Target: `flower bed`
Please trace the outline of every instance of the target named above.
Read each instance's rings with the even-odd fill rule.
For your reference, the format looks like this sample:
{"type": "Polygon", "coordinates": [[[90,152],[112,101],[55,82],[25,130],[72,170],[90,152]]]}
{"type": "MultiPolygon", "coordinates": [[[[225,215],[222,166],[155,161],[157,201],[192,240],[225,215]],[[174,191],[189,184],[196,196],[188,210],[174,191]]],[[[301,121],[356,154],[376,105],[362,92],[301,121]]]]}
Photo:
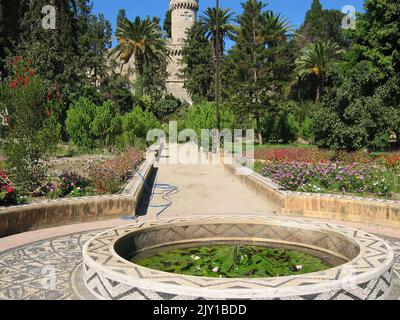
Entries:
{"type": "Polygon", "coordinates": [[[26,196],[21,194],[16,190],[11,181],[4,170],[0,170],[0,204],[1,206],[18,204],[25,203],[27,200],[26,196]]]}
{"type": "Polygon", "coordinates": [[[115,158],[104,162],[97,165],[90,170],[89,176],[96,189],[99,193],[113,193],[118,192],[124,183],[131,178],[133,171],[137,168],[145,156],[141,150],[133,149],[115,158]]]}
{"type": "Polygon", "coordinates": [[[76,197],[103,194],[111,194],[119,192],[124,184],[132,175],[133,170],[135,170],[143,160],[143,152],[136,149],[132,149],[118,156],[113,159],[94,164],[88,171],[88,178],[73,171],[69,170],[65,170],[60,173],[58,177],[58,183],[50,183],[42,188],[42,194],[50,198],[76,197]]]}
{"type": "Polygon", "coordinates": [[[397,154],[391,155],[383,155],[373,156],[367,153],[336,153],[329,151],[323,151],[315,149],[293,149],[263,150],[257,156],[263,155],[265,162],[261,171],[262,175],[271,179],[278,184],[285,190],[319,193],[330,193],[353,194],[364,196],[375,196],[389,198],[397,198],[400,191],[400,177],[399,173],[400,163],[400,158],[397,154]]]}

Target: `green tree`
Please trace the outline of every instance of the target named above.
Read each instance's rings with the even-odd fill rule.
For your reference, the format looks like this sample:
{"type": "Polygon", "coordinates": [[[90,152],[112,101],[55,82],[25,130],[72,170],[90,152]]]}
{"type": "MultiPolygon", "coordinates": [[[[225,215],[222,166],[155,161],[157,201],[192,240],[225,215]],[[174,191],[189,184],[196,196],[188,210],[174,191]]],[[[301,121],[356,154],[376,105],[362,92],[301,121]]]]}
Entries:
{"type": "MultiPolygon", "coordinates": [[[[145,63],[160,63],[168,59],[168,53],[164,36],[162,31],[157,23],[152,22],[150,18],[147,18],[143,20],[139,17],[136,17],[134,21],[125,20],[120,28],[117,29],[117,33],[118,45],[112,50],[111,55],[114,54],[121,60],[122,64],[128,63],[132,57],[134,57],[135,65],[135,69],[137,80],[140,84],[143,80],[144,70],[145,63]]],[[[143,93],[142,89],[139,89],[138,95],[141,96],[143,93]]]]}
{"type": "Polygon", "coordinates": [[[275,13],[265,9],[267,5],[260,1],[249,0],[242,4],[243,12],[238,18],[239,27],[236,39],[236,44],[229,53],[224,66],[224,79],[227,84],[225,92],[226,98],[231,102],[238,117],[246,121],[251,117],[255,120],[255,128],[258,135],[259,144],[263,143],[261,119],[271,108],[271,100],[280,95],[281,77],[287,77],[291,70],[286,70],[290,65],[285,52],[290,26],[286,19],[275,13]]]}
{"type": "Polygon", "coordinates": [[[117,29],[123,27],[124,22],[126,21],[124,20],[127,20],[126,10],[124,9],[120,9],[118,13],[117,20],[117,29]]]}
{"type": "Polygon", "coordinates": [[[324,10],[319,0],[313,0],[312,6],[306,14],[304,22],[297,34],[297,43],[300,49],[311,43],[330,40],[337,43],[341,46],[347,46],[347,40],[341,27],[341,23],[344,15],[341,11],[335,10],[324,10]]]}
{"type": "Polygon", "coordinates": [[[165,17],[163,26],[163,30],[164,30],[168,38],[171,38],[172,36],[172,19],[171,14],[172,14],[171,10],[168,10],[165,17]]]}
{"type": "Polygon", "coordinates": [[[329,41],[325,42],[321,42],[315,43],[310,44],[303,49],[299,57],[296,61],[296,71],[302,79],[306,79],[310,77],[314,77],[316,81],[316,93],[315,102],[318,103],[320,102],[323,91],[325,76],[327,70],[328,64],[340,55],[343,51],[337,44],[329,41]]]}
{"type": "Polygon", "coordinates": [[[200,22],[202,26],[205,37],[213,42],[214,48],[215,51],[219,50],[221,54],[224,52],[225,41],[229,39],[233,39],[235,35],[236,29],[235,25],[233,24],[234,18],[234,13],[229,9],[225,9],[219,8],[219,31],[220,35],[219,39],[219,43],[217,43],[217,9],[208,7],[205,11],[204,15],[200,17],[200,22]]]}
{"type": "Polygon", "coordinates": [[[195,23],[192,28],[188,30],[188,36],[182,50],[182,61],[184,66],[182,72],[185,87],[193,98],[194,101],[199,100],[212,100],[214,95],[213,92],[214,67],[213,50],[212,44],[205,36],[202,30],[202,27],[200,23],[195,23]]]}
{"type": "Polygon", "coordinates": [[[213,42],[215,61],[215,98],[217,113],[216,111],[217,123],[217,129],[220,130],[221,126],[220,99],[220,95],[219,91],[220,85],[220,65],[221,57],[224,52],[225,41],[228,39],[233,39],[236,31],[236,27],[233,23],[234,18],[234,13],[229,9],[223,9],[218,6],[217,8],[207,8],[203,16],[200,17],[200,23],[202,26],[205,37],[213,42]]]}
{"type": "Polygon", "coordinates": [[[350,32],[349,36],[352,41],[352,48],[345,56],[343,61],[332,66],[328,75],[328,81],[332,84],[324,99],[324,107],[316,116],[315,122],[316,142],[321,145],[339,148],[355,149],[366,148],[380,150],[388,148],[391,134],[397,132],[396,117],[399,109],[400,93],[400,54],[400,27],[398,23],[400,19],[400,2],[391,0],[366,0],[365,5],[366,12],[358,17],[356,30],[350,32]]]}

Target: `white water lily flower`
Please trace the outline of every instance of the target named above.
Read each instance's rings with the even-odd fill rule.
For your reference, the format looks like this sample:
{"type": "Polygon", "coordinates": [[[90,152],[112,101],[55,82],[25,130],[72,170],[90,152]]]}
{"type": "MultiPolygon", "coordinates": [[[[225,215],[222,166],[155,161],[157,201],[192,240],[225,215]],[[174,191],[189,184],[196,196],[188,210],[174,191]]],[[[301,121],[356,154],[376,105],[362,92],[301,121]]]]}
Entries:
{"type": "Polygon", "coordinates": [[[295,267],[297,271],[298,271],[302,270],[303,266],[302,265],[298,265],[295,267]]]}

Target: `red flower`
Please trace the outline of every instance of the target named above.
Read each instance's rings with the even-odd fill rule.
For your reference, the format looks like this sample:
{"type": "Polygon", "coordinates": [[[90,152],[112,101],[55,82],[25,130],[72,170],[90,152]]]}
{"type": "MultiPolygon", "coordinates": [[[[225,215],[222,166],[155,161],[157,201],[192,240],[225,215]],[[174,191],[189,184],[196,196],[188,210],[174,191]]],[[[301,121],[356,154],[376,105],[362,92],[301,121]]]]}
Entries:
{"type": "Polygon", "coordinates": [[[28,70],[25,66],[23,69],[23,70],[25,74],[28,70]]]}
{"type": "Polygon", "coordinates": [[[30,58],[28,61],[29,66],[32,66],[32,60],[30,58]]]}
{"type": "Polygon", "coordinates": [[[11,186],[8,186],[6,190],[7,193],[12,193],[16,190],[11,186]]]}
{"type": "Polygon", "coordinates": [[[21,81],[22,79],[21,75],[19,73],[18,75],[18,81],[21,81]]]}
{"type": "Polygon", "coordinates": [[[15,59],[16,62],[19,62],[21,60],[21,56],[19,55],[17,55],[15,59]]]}
{"type": "Polygon", "coordinates": [[[15,81],[11,81],[10,86],[11,89],[16,89],[18,85],[18,80],[13,80],[15,81]]]}
{"type": "Polygon", "coordinates": [[[24,83],[26,87],[29,83],[29,78],[27,77],[26,78],[25,76],[24,83]]]}
{"type": "Polygon", "coordinates": [[[50,90],[47,94],[47,99],[50,100],[52,99],[52,95],[53,95],[51,91],[50,90]]]}
{"type": "Polygon", "coordinates": [[[30,72],[30,76],[33,77],[34,76],[36,72],[35,69],[31,69],[30,72]]]}

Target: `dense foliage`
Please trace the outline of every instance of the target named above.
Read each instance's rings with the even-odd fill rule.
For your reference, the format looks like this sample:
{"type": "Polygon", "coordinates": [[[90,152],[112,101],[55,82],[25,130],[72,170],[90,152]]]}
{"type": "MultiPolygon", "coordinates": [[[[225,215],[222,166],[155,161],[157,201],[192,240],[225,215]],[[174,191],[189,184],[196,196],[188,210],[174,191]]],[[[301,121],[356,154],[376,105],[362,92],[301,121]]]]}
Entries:
{"type": "Polygon", "coordinates": [[[32,191],[41,186],[45,178],[46,169],[43,161],[48,156],[59,140],[60,136],[60,126],[56,119],[55,114],[60,109],[60,97],[57,91],[54,96],[54,87],[46,85],[41,77],[36,73],[31,60],[16,56],[11,62],[10,81],[1,83],[0,91],[1,93],[0,110],[3,121],[4,137],[2,145],[7,161],[7,172],[15,183],[25,189],[32,191]]]}
{"type": "Polygon", "coordinates": [[[134,257],[132,261],[141,266],[161,271],[192,276],[228,278],[263,278],[296,275],[320,271],[330,268],[330,266],[317,257],[294,250],[276,249],[258,246],[240,245],[223,245],[219,246],[203,246],[195,248],[173,250],[164,252],[139,260],[134,257]]]}

